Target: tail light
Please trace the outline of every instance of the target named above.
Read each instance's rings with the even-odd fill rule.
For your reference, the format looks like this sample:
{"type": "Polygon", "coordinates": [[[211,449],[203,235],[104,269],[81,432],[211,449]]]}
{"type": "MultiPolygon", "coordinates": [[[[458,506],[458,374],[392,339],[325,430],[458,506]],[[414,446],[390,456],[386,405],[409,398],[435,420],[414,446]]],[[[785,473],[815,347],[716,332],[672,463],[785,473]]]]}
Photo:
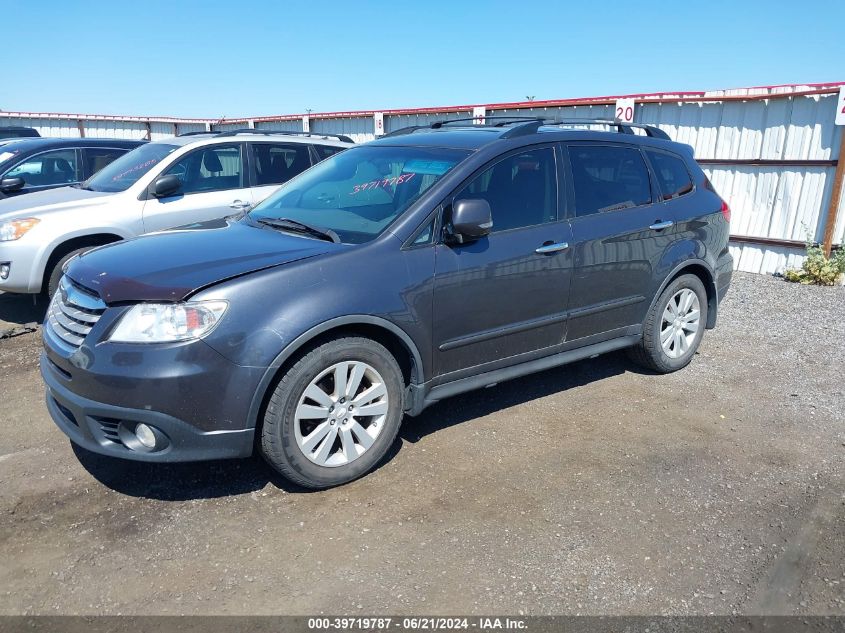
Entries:
{"type": "Polygon", "coordinates": [[[731,211],[729,205],[722,199],[721,207],[720,209],[727,222],[730,222],[731,218],[731,211]]]}
{"type": "MultiPolygon", "coordinates": [[[[731,216],[731,212],[730,208],[726,202],[722,198],[720,210],[724,217],[727,222],[730,222],[731,216]]],[[[715,188],[707,177],[705,176],[704,182],[705,188],[716,194],[717,196],[719,195],[715,188]]]]}

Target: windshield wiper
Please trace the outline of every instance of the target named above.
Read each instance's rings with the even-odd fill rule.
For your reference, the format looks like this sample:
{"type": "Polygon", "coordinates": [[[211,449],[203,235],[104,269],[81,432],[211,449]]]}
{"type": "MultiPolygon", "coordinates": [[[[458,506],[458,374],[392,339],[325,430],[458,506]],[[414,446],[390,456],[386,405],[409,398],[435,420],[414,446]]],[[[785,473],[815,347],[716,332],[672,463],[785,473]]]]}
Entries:
{"type": "Polygon", "coordinates": [[[286,218],[261,218],[256,220],[260,224],[292,232],[307,234],[336,243],[341,243],[341,239],[333,230],[316,227],[297,220],[286,218]]]}

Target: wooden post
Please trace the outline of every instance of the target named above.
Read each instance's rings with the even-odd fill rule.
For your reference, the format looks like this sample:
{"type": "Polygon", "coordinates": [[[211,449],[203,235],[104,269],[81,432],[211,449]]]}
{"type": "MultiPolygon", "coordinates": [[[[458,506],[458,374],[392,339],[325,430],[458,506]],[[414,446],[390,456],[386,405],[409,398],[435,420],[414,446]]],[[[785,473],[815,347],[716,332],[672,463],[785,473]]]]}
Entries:
{"type": "Polygon", "coordinates": [[[831,252],[838,215],[840,201],[842,197],[843,181],[845,181],[845,126],[841,126],[840,139],[840,147],[838,160],[833,182],[830,202],[825,223],[825,228],[823,240],[823,247],[825,254],[829,257],[831,252]]]}
{"type": "Polygon", "coordinates": [[[77,125],[79,133],[81,138],[85,138],[85,130],[84,123],[82,119],[78,119],[77,121],[77,125]]]}

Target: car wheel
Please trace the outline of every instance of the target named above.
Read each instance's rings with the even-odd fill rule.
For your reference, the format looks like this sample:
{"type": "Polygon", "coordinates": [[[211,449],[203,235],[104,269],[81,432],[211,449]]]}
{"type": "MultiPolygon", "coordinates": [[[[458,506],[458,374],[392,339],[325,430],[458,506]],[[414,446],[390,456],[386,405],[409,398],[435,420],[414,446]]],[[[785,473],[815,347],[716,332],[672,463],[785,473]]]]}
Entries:
{"type": "Polygon", "coordinates": [[[661,373],[669,373],[685,367],[689,363],[696,352],[702,338],[707,320],[707,298],[705,289],[700,279],[696,275],[687,274],[678,277],[667,286],[651,308],[644,324],[643,337],[640,343],[629,350],[629,355],[637,364],[661,373]]]}
{"type": "Polygon", "coordinates": [[[270,465],[288,479],[303,487],[321,489],[347,483],[367,473],[383,458],[395,439],[403,416],[404,381],[398,362],[385,347],[370,339],[350,337],[336,339],[323,344],[304,355],[281,377],[269,400],[260,437],[261,452],[270,465]]]}
{"type": "Polygon", "coordinates": [[[65,263],[77,255],[85,252],[94,247],[87,247],[74,250],[64,255],[58,260],[50,271],[46,290],[48,295],[48,299],[52,298],[58,288],[61,278],[63,274],[62,270],[65,263]]]}

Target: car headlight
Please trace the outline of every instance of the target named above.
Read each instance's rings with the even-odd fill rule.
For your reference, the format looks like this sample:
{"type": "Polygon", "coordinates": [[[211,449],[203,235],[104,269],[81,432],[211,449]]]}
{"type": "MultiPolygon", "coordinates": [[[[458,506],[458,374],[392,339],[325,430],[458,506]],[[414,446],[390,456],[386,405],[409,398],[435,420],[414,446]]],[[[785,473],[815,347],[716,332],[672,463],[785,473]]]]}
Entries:
{"type": "Polygon", "coordinates": [[[0,241],[13,241],[19,239],[41,221],[36,218],[24,218],[8,221],[0,224],[0,241]]]}
{"type": "Polygon", "coordinates": [[[221,319],[228,306],[227,301],[198,301],[172,304],[137,304],[125,313],[108,339],[113,342],[136,343],[152,343],[175,342],[199,338],[209,333],[221,319]]]}

